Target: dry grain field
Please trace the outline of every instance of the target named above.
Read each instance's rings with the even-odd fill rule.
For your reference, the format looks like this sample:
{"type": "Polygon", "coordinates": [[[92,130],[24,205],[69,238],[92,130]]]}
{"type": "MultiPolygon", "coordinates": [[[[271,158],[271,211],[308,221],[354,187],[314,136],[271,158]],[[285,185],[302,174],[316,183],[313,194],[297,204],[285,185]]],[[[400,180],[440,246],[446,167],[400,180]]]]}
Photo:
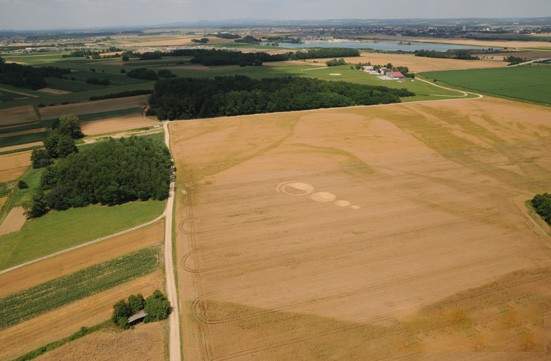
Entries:
{"type": "Polygon", "coordinates": [[[170,125],[173,152],[178,168],[177,208],[176,212],[178,269],[185,359],[190,360],[461,360],[548,360],[551,344],[551,240],[526,211],[524,202],[536,192],[551,191],[551,111],[547,108],[489,98],[473,100],[459,100],[308,111],[177,122],[170,125]]]}

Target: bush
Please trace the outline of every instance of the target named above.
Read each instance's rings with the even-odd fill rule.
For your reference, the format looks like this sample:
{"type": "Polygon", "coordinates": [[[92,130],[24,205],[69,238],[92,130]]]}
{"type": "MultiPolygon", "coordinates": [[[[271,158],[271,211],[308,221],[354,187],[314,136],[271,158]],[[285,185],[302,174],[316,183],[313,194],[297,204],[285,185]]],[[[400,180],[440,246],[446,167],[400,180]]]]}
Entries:
{"type": "Polygon", "coordinates": [[[137,68],[139,69],[134,69],[128,72],[127,71],[127,76],[131,78],[146,80],[158,80],[158,76],[156,72],[150,69],[144,68],[137,68]]]}
{"type": "Polygon", "coordinates": [[[138,294],[136,295],[131,295],[128,299],[128,304],[132,314],[134,314],[144,309],[145,305],[145,300],[143,296],[144,295],[138,294]]]}
{"type": "Polygon", "coordinates": [[[551,225],[551,194],[547,193],[539,194],[534,197],[531,202],[532,205],[536,211],[547,223],[551,225]]]}
{"type": "Polygon", "coordinates": [[[156,290],[153,295],[147,298],[145,302],[145,308],[146,316],[143,322],[148,323],[163,320],[168,318],[172,309],[168,300],[164,294],[158,290],[156,290]]]}
{"type": "Polygon", "coordinates": [[[121,300],[113,306],[114,310],[113,309],[112,320],[116,325],[122,329],[126,329],[129,327],[128,320],[132,315],[131,309],[127,302],[121,300]]]}
{"type": "Polygon", "coordinates": [[[327,66],[331,67],[332,66],[336,66],[345,65],[347,64],[345,60],[342,58],[338,58],[340,59],[333,59],[326,62],[327,66]]]}
{"type": "Polygon", "coordinates": [[[19,180],[17,186],[18,184],[18,189],[23,190],[23,189],[27,189],[29,188],[28,184],[24,181],[23,180],[19,180]]]}
{"type": "Polygon", "coordinates": [[[38,191],[33,195],[33,199],[31,208],[27,212],[27,218],[36,218],[40,217],[48,212],[48,207],[44,192],[39,188],[38,191]]]}
{"type": "Polygon", "coordinates": [[[34,169],[43,168],[48,166],[52,164],[52,160],[48,153],[45,149],[33,149],[31,157],[32,165],[34,169]]]}
{"type": "Polygon", "coordinates": [[[163,69],[158,71],[158,76],[161,78],[173,78],[177,76],[171,72],[171,71],[167,69],[163,69]]]}
{"type": "Polygon", "coordinates": [[[111,81],[108,79],[90,78],[89,77],[86,81],[86,83],[94,85],[100,85],[107,86],[111,84],[111,81]]]}

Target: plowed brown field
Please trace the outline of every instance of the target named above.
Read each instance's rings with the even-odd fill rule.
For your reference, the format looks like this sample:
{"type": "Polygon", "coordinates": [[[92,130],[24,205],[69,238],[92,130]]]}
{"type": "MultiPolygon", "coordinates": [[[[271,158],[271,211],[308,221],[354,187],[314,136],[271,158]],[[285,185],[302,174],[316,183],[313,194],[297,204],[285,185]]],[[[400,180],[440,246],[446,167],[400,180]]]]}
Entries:
{"type": "Polygon", "coordinates": [[[473,61],[453,59],[444,59],[420,57],[407,54],[395,54],[373,53],[362,53],[361,57],[346,58],[347,62],[352,64],[363,63],[368,63],[384,65],[385,64],[391,63],[395,66],[404,66],[408,67],[410,71],[415,72],[440,71],[453,70],[487,68],[503,67],[508,64],[503,61],[477,60],[473,61]]]}
{"type": "Polygon", "coordinates": [[[20,177],[27,169],[31,163],[31,153],[32,152],[28,151],[4,155],[0,155],[0,183],[13,181],[20,177]]]}
{"type": "Polygon", "coordinates": [[[131,97],[119,98],[85,102],[63,105],[51,106],[40,108],[40,113],[43,119],[50,119],[69,114],[75,114],[79,115],[113,111],[145,106],[147,103],[147,96],[135,96],[131,97]]]}
{"type": "Polygon", "coordinates": [[[0,360],[9,360],[49,343],[66,337],[76,332],[83,326],[89,327],[107,320],[111,317],[113,305],[118,301],[127,297],[131,294],[141,293],[147,296],[157,289],[162,289],[163,277],[159,271],[149,275],[119,286],[115,288],[73,303],[14,326],[0,331],[0,360]]]}
{"type": "Polygon", "coordinates": [[[92,136],[120,132],[134,129],[152,127],[159,125],[159,121],[151,117],[147,117],[140,115],[131,114],[131,115],[101,119],[102,120],[91,121],[82,123],[82,132],[88,136],[92,136]]]}
{"type": "Polygon", "coordinates": [[[551,350],[551,242],[530,218],[522,203],[537,192],[551,191],[551,109],[490,98],[282,113],[171,123],[172,151],[177,163],[179,184],[176,211],[178,273],[182,316],[184,358],[190,360],[525,360],[545,360],[551,350]]]}
{"type": "Polygon", "coordinates": [[[162,242],[164,238],[164,221],[160,220],[154,224],[84,247],[11,271],[0,275],[0,298],[19,291],[24,290],[48,281],[115,258],[162,242]]]}

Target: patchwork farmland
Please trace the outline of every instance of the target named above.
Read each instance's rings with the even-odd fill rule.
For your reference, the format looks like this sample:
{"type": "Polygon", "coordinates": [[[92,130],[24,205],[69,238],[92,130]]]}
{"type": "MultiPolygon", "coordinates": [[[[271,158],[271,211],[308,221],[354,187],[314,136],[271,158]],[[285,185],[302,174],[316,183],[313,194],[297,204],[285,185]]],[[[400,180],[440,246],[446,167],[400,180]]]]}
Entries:
{"type": "Polygon", "coordinates": [[[548,108],[490,98],[282,113],[170,123],[172,150],[178,167],[178,187],[176,195],[176,245],[185,360],[414,360],[456,360],[459,355],[468,360],[545,360],[548,356],[551,315],[551,242],[523,205],[534,193],[551,189],[551,127],[548,108]]]}

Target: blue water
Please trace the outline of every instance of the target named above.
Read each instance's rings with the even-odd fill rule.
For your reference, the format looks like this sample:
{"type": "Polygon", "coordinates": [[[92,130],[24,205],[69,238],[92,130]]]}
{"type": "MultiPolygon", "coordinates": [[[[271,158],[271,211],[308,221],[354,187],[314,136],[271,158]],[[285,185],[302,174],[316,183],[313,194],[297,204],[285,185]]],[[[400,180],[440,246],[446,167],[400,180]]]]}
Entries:
{"type": "Polygon", "coordinates": [[[286,43],[279,43],[279,46],[285,48],[344,48],[367,49],[367,48],[379,51],[396,51],[413,52],[417,50],[429,50],[443,52],[451,50],[481,49],[480,47],[449,44],[423,43],[419,42],[405,43],[401,43],[398,41],[390,41],[386,40],[382,41],[367,40],[363,41],[349,41],[339,40],[335,41],[325,40],[317,40],[313,41],[306,41],[302,44],[286,43]]]}

